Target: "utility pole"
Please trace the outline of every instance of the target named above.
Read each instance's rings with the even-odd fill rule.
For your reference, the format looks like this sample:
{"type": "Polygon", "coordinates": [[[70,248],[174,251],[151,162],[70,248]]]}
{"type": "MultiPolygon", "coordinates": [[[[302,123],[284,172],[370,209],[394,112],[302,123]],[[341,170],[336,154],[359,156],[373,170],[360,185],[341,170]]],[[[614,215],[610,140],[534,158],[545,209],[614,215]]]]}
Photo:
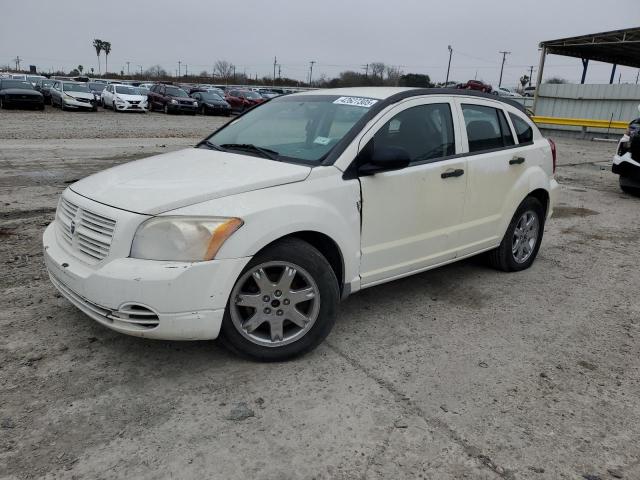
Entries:
{"type": "Polygon", "coordinates": [[[636,78],[636,82],[634,83],[638,84],[640,79],[640,69],[639,68],[636,78]]]}
{"type": "Polygon", "coordinates": [[[14,61],[16,65],[16,71],[19,71],[20,69],[20,64],[22,59],[18,56],[16,56],[14,60],[14,61]]]}
{"type": "Polygon", "coordinates": [[[529,67],[530,69],[530,73],[529,77],[528,86],[531,87],[532,85],[532,78],[534,67],[533,65],[529,67]]]}
{"type": "Polygon", "coordinates": [[[448,45],[449,57],[448,66],[447,71],[445,84],[445,88],[448,86],[450,70],[451,63],[453,50],[451,45],[448,45]]]}
{"type": "Polygon", "coordinates": [[[499,54],[500,52],[503,56],[501,69],[500,74],[499,84],[498,87],[501,87],[502,82],[504,65],[506,60],[506,55],[511,54],[511,52],[507,51],[500,51],[499,54]]]}
{"type": "Polygon", "coordinates": [[[365,70],[365,78],[369,78],[368,77],[369,64],[367,64],[363,66],[362,69],[365,70]]]}
{"type": "Polygon", "coordinates": [[[310,88],[312,84],[312,80],[313,68],[314,64],[318,62],[315,61],[310,61],[310,66],[309,83],[310,88]]]}
{"type": "Polygon", "coordinates": [[[189,65],[185,64],[185,77],[188,76],[188,66],[189,65]]]}
{"type": "Polygon", "coordinates": [[[279,63],[278,68],[278,78],[280,81],[281,77],[281,66],[279,63]]]}
{"type": "Polygon", "coordinates": [[[233,75],[234,83],[236,83],[236,67],[237,66],[233,65],[233,75]]]}
{"type": "Polygon", "coordinates": [[[143,69],[142,65],[138,65],[138,66],[140,69],[140,75],[142,78],[143,74],[143,69]]]}
{"type": "Polygon", "coordinates": [[[127,74],[129,77],[130,73],[130,62],[128,61],[126,62],[127,66],[127,74]]]}
{"type": "Polygon", "coordinates": [[[178,75],[176,76],[180,77],[181,71],[181,61],[178,61],[178,75]]]}
{"type": "Polygon", "coordinates": [[[276,71],[277,62],[277,58],[278,57],[274,56],[273,71],[273,78],[272,85],[275,85],[276,71]]]}

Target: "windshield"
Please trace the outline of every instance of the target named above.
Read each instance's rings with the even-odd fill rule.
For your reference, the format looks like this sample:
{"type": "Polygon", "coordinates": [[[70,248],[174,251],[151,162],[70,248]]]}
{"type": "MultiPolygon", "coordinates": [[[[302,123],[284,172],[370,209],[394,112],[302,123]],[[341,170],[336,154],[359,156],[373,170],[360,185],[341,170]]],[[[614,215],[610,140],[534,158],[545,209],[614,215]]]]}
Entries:
{"type": "Polygon", "coordinates": [[[149,89],[141,86],[136,88],[136,94],[141,95],[146,95],[149,91],[149,89]]]}
{"type": "Polygon", "coordinates": [[[242,92],[241,91],[240,96],[251,99],[261,99],[262,97],[256,92],[252,91],[248,91],[246,92],[242,92]]]}
{"type": "Polygon", "coordinates": [[[349,97],[341,97],[330,95],[306,95],[294,97],[280,97],[250,111],[208,138],[208,142],[233,151],[232,147],[224,146],[233,144],[250,145],[278,152],[278,160],[318,164],[370,109],[378,100],[349,97]]]}
{"type": "Polygon", "coordinates": [[[218,101],[224,100],[218,95],[218,94],[210,92],[202,92],[201,95],[203,100],[218,101]]]}
{"type": "Polygon", "coordinates": [[[5,89],[13,88],[20,89],[26,89],[33,90],[33,86],[30,82],[22,80],[2,80],[0,88],[5,89]]]}
{"type": "Polygon", "coordinates": [[[88,83],[88,87],[92,90],[99,91],[103,91],[106,86],[105,84],[99,83],[88,83]]]}
{"type": "Polygon", "coordinates": [[[166,95],[168,96],[181,97],[188,97],[188,94],[183,90],[179,88],[175,87],[166,87],[166,95]]]}
{"type": "Polygon", "coordinates": [[[91,93],[88,88],[86,84],[68,83],[63,83],[63,91],[70,92],[80,92],[91,93]]]}
{"type": "Polygon", "coordinates": [[[36,82],[42,78],[43,77],[37,76],[27,76],[27,79],[32,82],[36,82]]]}
{"type": "Polygon", "coordinates": [[[52,86],[54,82],[51,80],[42,80],[40,83],[42,87],[50,87],[52,86]]]}
{"type": "Polygon", "coordinates": [[[128,95],[140,95],[135,87],[125,86],[116,86],[115,88],[115,92],[119,94],[128,95]]]}

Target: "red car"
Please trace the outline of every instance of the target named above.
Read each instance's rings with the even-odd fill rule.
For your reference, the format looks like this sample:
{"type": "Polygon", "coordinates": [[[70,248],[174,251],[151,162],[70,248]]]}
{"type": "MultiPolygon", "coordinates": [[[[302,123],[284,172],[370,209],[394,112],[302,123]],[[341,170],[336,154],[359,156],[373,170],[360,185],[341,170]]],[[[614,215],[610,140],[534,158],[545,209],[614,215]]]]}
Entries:
{"type": "Polygon", "coordinates": [[[248,109],[265,101],[265,100],[258,92],[247,90],[234,89],[226,91],[225,99],[230,105],[233,110],[239,112],[243,112],[248,109]]]}
{"type": "Polygon", "coordinates": [[[468,80],[466,83],[457,85],[457,88],[462,89],[467,89],[485,92],[486,93],[492,93],[492,86],[481,81],[477,80],[468,80]]]}

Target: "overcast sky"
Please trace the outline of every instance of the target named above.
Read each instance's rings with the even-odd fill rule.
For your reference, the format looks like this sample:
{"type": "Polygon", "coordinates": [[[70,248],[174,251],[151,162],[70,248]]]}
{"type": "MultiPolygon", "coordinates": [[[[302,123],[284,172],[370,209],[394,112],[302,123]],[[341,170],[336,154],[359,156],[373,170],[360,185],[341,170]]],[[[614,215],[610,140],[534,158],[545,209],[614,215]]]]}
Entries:
{"type": "MultiPolygon", "coordinates": [[[[512,51],[506,62],[503,85],[513,86],[530,65],[537,66],[539,41],[635,26],[640,18],[640,0],[532,0],[526,1],[470,0],[438,1],[416,0],[245,0],[241,1],[189,0],[58,0],[2,0],[0,36],[0,65],[9,64],[19,54],[23,67],[33,64],[43,71],[63,67],[67,70],[80,64],[87,70],[98,65],[92,42],[95,37],[112,42],[109,71],[127,70],[127,60],[132,71],[158,64],[174,74],[180,60],[190,72],[211,71],[214,61],[221,59],[235,63],[238,71],[253,75],[272,75],[274,55],[281,66],[282,75],[298,79],[307,79],[310,60],[315,60],[314,79],[323,74],[331,77],[346,69],[358,70],[368,62],[379,61],[398,66],[405,72],[427,73],[436,81],[444,80],[448,58],[447,44],[454,48],[450,79],[461,81],[476,77],[495,85],[498,81],[502,50],[512,51]]],[[[549,56],[544,76],[560,76],[572,81],[580,81],[581,65],[578,59],[549,56]]],[[[593,63],[587,78],[588,83],[608,83],[611,66],[593,63]]],[[[636,82],[637,69],[619,68],[623,82],[636,82]]]]}

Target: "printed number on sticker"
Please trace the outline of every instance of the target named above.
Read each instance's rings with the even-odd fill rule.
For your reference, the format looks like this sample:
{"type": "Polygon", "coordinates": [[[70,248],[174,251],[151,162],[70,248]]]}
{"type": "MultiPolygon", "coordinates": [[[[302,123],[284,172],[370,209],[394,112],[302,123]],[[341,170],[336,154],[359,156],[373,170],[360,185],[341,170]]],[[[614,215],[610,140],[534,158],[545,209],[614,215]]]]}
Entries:
{"type": "Polygon", "coordinates": [[[336,100],[332,103],[336,104],[349,105],[362,107],[369,108],[373,105],[379,101],[375,99],[356,97],[341,97],[336,100]]]}

